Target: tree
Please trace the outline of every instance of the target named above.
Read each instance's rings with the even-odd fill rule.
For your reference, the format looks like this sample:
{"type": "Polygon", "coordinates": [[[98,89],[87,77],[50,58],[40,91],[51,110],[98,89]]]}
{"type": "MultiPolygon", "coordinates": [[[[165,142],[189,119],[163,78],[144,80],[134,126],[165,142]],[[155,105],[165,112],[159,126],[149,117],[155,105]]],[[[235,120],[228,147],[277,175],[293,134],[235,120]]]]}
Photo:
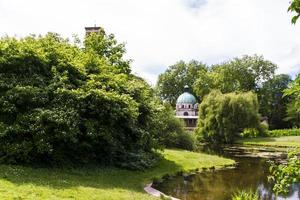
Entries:
{"type": "Polygon", "coordinates": [[[260,105],[260,114],[263,116],[267,116],[268,118],[269,125],[270,129],[280,129],[287,128],[289,127],[289,123],[285,120],[284,120],[287,116],[286,117],[287,106],[291,98],[287,97],[288,96],[283,97],[283,91],[288,88],[288,84],[292,81],[289,75],[283,74],[279,74],[281,75],[275,75],[274,78],[273,78],[268,81],[264,82],[262,86],[259,90],[258,93],[258,97],[260,105]]]}
{"type": "Polygon", "coordinates": [[[289,13],[290,12],[296,13],[295,14],[292,18],[292,20],[291,20],[293,24],[295,24],[300,16],[300,0],[292,0],[288,9],[289,13]]]}
{"type": "Polygon", "coordinates": [[[276,65],[260,56],[255,55],[253,56],[244,56],[241,58],[235,58],[228,62],[222,63],[224,64],[214,65],[205,71],[205,69],[199,70],[198,75],[193,87],[195,92],[198,96],[202,97],[209,93],[212,89],[217,89],[224,93],[235,92],[239,91],[242,92],[253,91],[257,91],[263,82],[271,79],[272,78],[277,67],[276,65]]]}
{"type": "Polygon", "coordinates": [[[91,54],[95,54],[104,58],[108,61],[109,65],[114,67],[118,69],[119,71],[120,72],[128,74],[131,72],[130,65],[130,60],[124,60],[123,56],[126,52],[125,45],[123,44],[119,44],[116,40],[114,35],[112,34],[107,35],[102,27],[100,29],[97,34],[89,34],[85,39],[84,43],[85,51],[89,52],[91,54]]]}
{"type": "Polygon", "coordinates": [[[0,163],[37,163],[59,165],[66,163],[80,164],[91,163],[109,164],[131,168],[141,169],[150,165],[154,159],[154,150],[160,147],[159,142],[159,135],[155,131],[159,125],[155,119],[160,113],[158,101],[154,99],[154,92],[144,80],[131,74],[129,64],[123,57],[125,51],[122,45],[119,45],[113,36],[101,32],[97,34],[91,34],[86,38],[83,46],[70,43],[56,34],[50,33],[45,36],[31,36],[19,39],[5,37],[0,39],[0,163]]]}
{"type": "Polygon", "coordinates": [[[231,93],[223,94],[219,91],[214,90],[206,96],[200,105],[199,110],[199,116],[198,121],[197,134],[201,137],[206,141],[213,144],[220,143],[231,143],[247,128],[251,128],[259,130],[260,126],[260,123],[258,111],[258,103],[257,98],[255,94],[251,92],[245,93],[231,93]]]}
{"type": "Polygon", "coordinates": [[[287,116],[286,120],[290,121],[294,127],[300,127],[300,75],[299,73],[295,80],[290,83],[288,88],[284,90],[284,95],[285,97],[289,97],[291,99],[287,107],[287,116]]]}
{"type": "MultiPolygon", "coordinates": [[[[185,61],[180,61],[174,65],[170,66],[165,72],[159,75],[158,80],[156,87],[157,92],[159,97],[163,100],[169,102],[173,107],[176,103],[176,100],[181,93],[183,92],[184,88],[185,84],[186,85],[192,86],[197,77],[198,71],[202,70],[206,68],[206,65],[202,64],[201,62],[195,61],[191,61],[188,63],[183,62],[185,61]]],[[[191,93],[195,93],[192,90],[191,93]]]]}

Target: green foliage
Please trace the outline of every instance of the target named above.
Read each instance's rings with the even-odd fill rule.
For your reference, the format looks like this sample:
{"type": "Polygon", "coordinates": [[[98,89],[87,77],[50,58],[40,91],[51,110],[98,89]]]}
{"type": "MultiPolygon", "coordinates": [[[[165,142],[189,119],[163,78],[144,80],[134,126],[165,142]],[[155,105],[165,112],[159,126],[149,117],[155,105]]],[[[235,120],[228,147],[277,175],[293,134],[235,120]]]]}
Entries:
{"type": "Polygon", "coordinates": [[[293,12],[295,14],[292,18],[292,20],[291,20],[293,24],[295,24],[300,16],[300,0],[292,0],[290,3],[290,5],[288,9],[289,12],[293,12]]]}
{"type": "Polygon", "coordinates": [[[174,111],[172,107],[170,105],[166,104],[162,109],[163,109],[163,111],[159,113],[162,114],[157,118],[160,125],[158,130],[157,130],[160,137],[161,142],[165,147],[172,148],[177,148],[189,150],[193,150],[195,146],[195,138],[193,137],[193,133],[189,132],[187,132],[184,128],[184,122],[174,116],[174,111]]]}
{"type": "MultiPolygon", "coordinates": [[[[60,165],[67,163],[92,163],[114,164],[120,166],[129,159],[135,161],[145,158],[146,164],[136,164],[139,169],[150,165],[152,151],[159,147],[157,130],[159,125],[155,119],[160,115],[159,104],[155,101],[153,91],[146,82],[130,73],[129,61],[123,59],[124,49],[123,45],[118,44],[112,35],[106,35],[102,29],[98,34],[92,34],[85,39],[83,48],[71,43],[55,34],[50,33],[43,37],[30,36],[18,40],[14,38],[4,37],[0,41],[0,161],[7,163],[38,163],[60,165]]],[[[128,168],[133,168],[131,164],[128,168]]]]}
{"type": "MultiPolygon", "coordinates": [[[[171,103],[172,106],[174,106],[179,95],[183,92],[185,84],[186,85],[192,86],[194,83],[197,77],[198,72],[204,69],[206,69],[206,65],[202,64],[201,62],[195,61],[191,61],[188,63],[183,62],[185,61],[180,61],[174,65],[170,66],[165,72],[159,75],[158,80],[156,87],[156,88],[158,95],[161,99],[171,103]]],[[[194,94],[193,90],[190,92],[194,94]]]]}
{"type": "Polygon", "coordinates": [[[178,131],[180,132],[171,132],[170,135],[169,133],[165,139],[163,144],[167,147],[170,148],[176,148],[190,150],[194,150],[195,146],[195,139],[192,132],[182,131],[178,131]]]}
{"type": "Polygon", "coordinates": [[[260,129],[262,134],[265,135],[266,135],[266,134],[269,130],[269,125],[266,121],[262,121],[260,124],[260,129]]]}
{"type": "Polygon", "coordinates": [[[194,90],[198,96],[202,97],[206,95],[214,89],[219,89],[222,93],[239,92],[256,91],[261,83],[272,78],[277,67],[276,65],[260,56],[255,55],[253,56],[244,56],[240,58],[234,58],[233,60],[217,65],[213,65],[211,68],[203,69],[198,72],[197,79],[194,84],[194,90]]]}
{"type": "Polygon", "coordinates": [[[116,40],[114,35],[112,34],[107,35],[104,30],[105,29],[100,28],[99,32],[96,34],[91,34],[84,40],[85,51],[89,52],[93,54],[99,55],[104,58],[108,61],[109,65],[114,66],[120,72],[128,74],[130,73],[130,60],[124,60],[123,57],[124,53],[126,52],[124,44],[118,44],[116,40]]]}
{"type": "Polygon", "coordinates": [[[239,135],[243,138],[254,138],[262,136],[266,136],[267,132],[268,132],[268,128],[269,128],[267,123],[265,122],[261,122],[258,128],[245,128],[241,134],[239,135]]]}
{"type": "Polygon", "coordinates": [[[286,116],[286,109],[289,98],[282,98],[282,90],[286,89],[289,82],[291,81],[289,75],[278,75],[274,77],[274,73],[277,68],[275,64],[270,61],[266,60],[261,56],[253,55],[255,56],[244,56],[239,58],[235,58],[222,64],[214,65],[209,68],[202,69],[198,71],[197,79],[194,83],[193,88],[196,94],[201,97],[207,95],[211,91],[215,89],[219,90],[223,93],[238,92],[245,92],[252,91],[258,94],[258,102],[262,116],[267,116],[269,120],[271,129],[278,128],[286,128],[290,124],[283,120],[286,116]]]}
{"type": "Polygon", "coordinates": [[[266,136],[271,137],[289,136],[300,136],[300,129],[276,129],[278,130],[273,130],[267,131],[267,132],[266,136]]]}
{"type": "Polygon", "coordinates": [[[185,84],[192,86],[192,92],[198,99],[202,99],[213,90],[217,89],[223,93],[238,92],[246,92],[250,91],[254,92],[258,95],[259,111],[263,117],[268,117],[269,127],[271,129],[277,129],[288,128],[300,122],[300,115],[298,111],[300,107],[299,103],[291,102],[293,98],[283,94],[283,90],[287,88],[292,79],[286,74],[274,75],[277,65],[261,56],[256,55],[250,56],[246,56],[235,58],[227,62],[208,67],[199,62],[193,61],[187,64],[181,61],[174,65],[169,67],[164,73],[160,75],[156,88],[160,98],[169,102],[174,106],[176,100],[181,93],[185,84]],[[296,123],[291,123],[293,120],[298,122],[296,123]],[[287,109],[290,114],[287,116],[287,109]]]}
{"type": "Polygon", "coordinates": [[[300,127],[300,74],[298,74],[295,80],[290,83],[288,88],[284,90],[284,97],[286,97],[290,98],[289,105],[288,103],[287,110],[287,115],[286,120],[292,123],[293,127],[300,127]]]}
{"type": "Polygon", "coordinates": [[[243,138],[254,138],[259,136],[260,134],[259,130],[258,130],[254,128],[246,128],[241,134],[240,136],[243,138]]]}
{"type": "Polygon", "coordinates": [[[258,93],[258,97],[260,106],[260,110],[259,111],[262,116],[264,116],[268,117],[268,122],[271,130],[272,129],[277,129],[288,128],[291,124],[285,120],[283,120],[287,117],[286,114],[287,106],[290,100],[290,98],[286,96],[283,97],[283,91],[288,88],[288,84],[292,81],[289,75],[281,74],[280,75],[276,75],[271,79],[263,83],[261,88],[259,89],[258,93]]]}
{"type": "Polygon", "coordinates": [[[287,106],[287,117],[284,119],[289,122],[290,122],[293,127],[295,128],[299,128],[300,126],[300,104],[300,100],[295,98],[293,98],[289,104],[287,106]]]}
{"type": "Polygon", "coordinates": [[[300,149],[297,149],[290,152],[289,151],[288,157],[288,161],[287,165],[285,165],[281,164],[277,165],[273,162],[271,162],[270,170],[271,174],[272,175],[268,177],[269,181],[273,181],[275,184],[273,188],[274,192],[277,194],[287,194],[289,191],[291,184],[300,182],[300,149]]]}
{"type": "Polygon", "coordinates": [[[232,143],[246,128],[250,128],[259,129],[260,127],[258,111],[258,104],[256,95],[251,92],[245,93],[233,93],[223,94],[219,91],[213,91],[208,95],[206,96],[200,105],[199,110],[199,115],[197,133],[204,138],[207,142],[212,143],[232,143]]]}
{"type": "Polygon", "coordinates": [[[236,193],[232,196],[232,200],[259,200],[261,199],[258,194],[252,191],[240,191],[236,193]]]}

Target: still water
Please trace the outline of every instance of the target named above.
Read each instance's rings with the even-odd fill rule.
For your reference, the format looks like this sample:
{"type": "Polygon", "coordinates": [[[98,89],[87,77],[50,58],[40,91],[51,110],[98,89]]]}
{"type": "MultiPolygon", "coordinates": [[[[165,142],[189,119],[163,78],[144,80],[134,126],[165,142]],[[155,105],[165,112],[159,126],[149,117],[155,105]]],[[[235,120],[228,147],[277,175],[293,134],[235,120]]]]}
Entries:
{"type": "Polygon", "coordinates": [[[239,190],[247,190],[257,191],[263,200],[300,200],[300,189],[299,185],[293,185],[289,194],[285,197],[276,197],[272,191],[272,185],[267,181],[267,177],[269,174],[269,167],[267,161],[272,158],[261,158],[255,155],[247,153],[242,149],[232,151],[232,150],[223,151],[221,154],[226,157],[236,160],[237,164],[236,168],[213,171],[202,172],[187,178],[182,176],[178,176],[167,179],[160,183],[156,183],[152,186],[168,195],[184,200],[230,200],[232,195],[239,190]]]}

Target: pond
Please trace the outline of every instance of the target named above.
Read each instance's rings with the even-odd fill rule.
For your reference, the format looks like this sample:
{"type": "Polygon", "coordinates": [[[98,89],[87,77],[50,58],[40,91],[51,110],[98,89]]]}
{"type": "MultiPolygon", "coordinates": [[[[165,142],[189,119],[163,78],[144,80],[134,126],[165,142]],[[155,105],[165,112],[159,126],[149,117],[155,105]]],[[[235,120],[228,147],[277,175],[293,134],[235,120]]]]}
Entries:
{"type": "Polygon", "coordinates": [[[198,173],[188,177],[184,176],[176,176],[163,181],[163,182],[154,183],[153,187],[168,195],[184,200],[230,200],[232,195],[239,190],[247,190],[257,191],[263,200],[280,200],[284,199],[289,200],[300,200],[300,189],[299,185],[293,185],[289,194],[285,197],[276,197],[272,191],[272,185],[267,181],[267,177],[269,174],[268,160],[282,158],[286,155],[276,151],[265,149],[262,152],[261,148],[252,149],[240,147],[233,147],[231,148],[226,148],[218,152],[212,151],[206,148],[203,150],[208,153],[213,153],[234,159],[237,163],[236,168],[217,170],[209,170],[205,172],[198,173]]]}

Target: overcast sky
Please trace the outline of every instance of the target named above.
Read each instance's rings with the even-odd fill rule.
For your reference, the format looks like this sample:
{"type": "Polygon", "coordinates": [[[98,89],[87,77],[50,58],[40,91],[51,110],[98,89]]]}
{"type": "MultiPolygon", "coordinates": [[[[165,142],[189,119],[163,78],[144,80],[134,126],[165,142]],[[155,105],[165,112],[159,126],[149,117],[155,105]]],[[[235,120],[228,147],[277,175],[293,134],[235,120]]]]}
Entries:
{"type": "Polygon", "coordinates": [[[84,27],[96,24],[105,28],[106,32],[115,34],[119,42],[126,42],[127,58],[133,59],[132,67],[133,72],[141,76],[154,85],[158,75],[169,66],[180,60],[188,61],[194,59],[210,64],[220,63],[231,58],[247,54],[261,54],[267,59],[271,60],[279,66],[277,73],[287,73],[294,75],[300,71],[300,21],[295,26],[290,23],[291,15],[287,11],[290,0],[83,0],[0,0],[0,35],[25,36],[30,33],[39,34],[44,34],[49,31],[58,33],[66,37],[70,37],[74,34],[78,34],[82,39],[84,35],[84,27]]]}

